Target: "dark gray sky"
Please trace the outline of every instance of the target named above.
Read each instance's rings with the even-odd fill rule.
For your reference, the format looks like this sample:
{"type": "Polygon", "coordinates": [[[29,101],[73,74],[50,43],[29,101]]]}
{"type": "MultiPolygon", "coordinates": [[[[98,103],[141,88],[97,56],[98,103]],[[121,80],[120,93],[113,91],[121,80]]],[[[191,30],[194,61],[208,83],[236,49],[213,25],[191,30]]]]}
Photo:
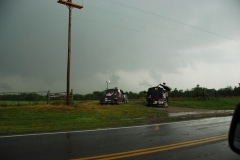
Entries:
{"type": "MultiPolygon", "coordinates": [[[[106,86],[106,80],[110,80],[110,87],[118,87],[126,91],[138,92],[160,83],[165,82],[173,88],[182,89],[191,89],[198,84],[203,87],[219,89],[229,86],[237,86],[240,81],[239,67],[240,69],[240,0],[234,0],[130,0],[73,0],[73,2],[85,6],[81,10],[73,9],[72,26],[71,84],[71,88],[77,93],[83,94],[104,90],[106,86]]],[[[57,3],[57,0],[42,0],[38,1],[28,0],[1,0],[0,5],[0,17],[1,21],[0,30],[0,92],[11,91],[41,91],[50,90],[54,92],[66,90],[68,11],[65,5],[57,3]]]]}

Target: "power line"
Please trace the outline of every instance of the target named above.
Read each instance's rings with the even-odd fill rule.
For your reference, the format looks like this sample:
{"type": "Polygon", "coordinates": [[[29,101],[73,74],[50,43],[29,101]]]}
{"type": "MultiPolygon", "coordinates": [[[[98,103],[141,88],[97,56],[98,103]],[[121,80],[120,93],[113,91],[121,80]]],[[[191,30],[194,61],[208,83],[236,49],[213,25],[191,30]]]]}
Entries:
{"type": "MultiPolygon", "coordinates": [[[[89,5],[84,5],[88,8],[90,7],[96,9],[113,14],[124,17],[131,19],[133,19],[137,21],[145,22],[147,24],[152,25],[154,26],[164,28],[173,31],[190,36],[195,38],[197,37],[199,39],[212,41],[205,37],[204,38],[187,32],[180,31],[176,29],[161,25],[160,25],[156,23],[146,21],[148,20],[139,19],[141,18],[132,17],[128,15],[124,15],[119,13],[108,10],[93,6],[89,5]]],[[[84,20],[90,21],[95,23],[99,23],[105,25],[113,26],[119,28],[136,32],[141,32],[149,34],[155,37],[159,37],[176,41],[183,43],[193,44],[196,45],[196,43],[195,43],[191,41],[191,42],[184,40],[180,40],[172,38],[169,38],[165,36],[163,36],[155,32],[154,34],[149,32],[145,32],[141,30],[135,29],[137,28],[132,28],[118,25],[110,23],[105,23],[107,22],[93,20],[87,19],[84,20]]],[[[208,47],[207,47],[205,48],[210,48],[208,47]]]]}
{"type": "Polygon", "coordinates": [[[114,1],[108,0],[104,0],[107,1],[109,3],[114,3],[120,6],[122,6],[126,8],[134,9],[140,12],[141,12],[152,15],[156,17],[157,17],[171,21],[175,23],[176,23],[187,26],[191,28],[193,28],[210,34],[221,37],[227,39],[240,43],[240,41],[232,38],[225,35],[224,35],[210,31],[206,29],[199,27],[189,24],[186,23],[169,17],[162,15],[152,12],[139,8],[131,6],[121,3],[114,1]]]}

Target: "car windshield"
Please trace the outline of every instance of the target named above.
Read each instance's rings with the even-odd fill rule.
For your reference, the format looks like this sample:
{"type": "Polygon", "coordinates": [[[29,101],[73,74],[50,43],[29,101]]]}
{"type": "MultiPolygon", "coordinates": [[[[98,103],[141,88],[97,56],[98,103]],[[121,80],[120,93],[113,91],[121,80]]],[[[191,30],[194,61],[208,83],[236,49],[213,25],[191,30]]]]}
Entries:
{"type": "Polygon", "coordinates": [[[115,89],[109,89],[105,91],[105,95],[110,96],[116,94],[117,94],[117,90],[115,89]]]}
{"type": "Polygon", "coordinates": [[[153,88],[149,88],[148,93],[147,97],[148,96],[151,96],[152,99],[154,97],[163,98],[163,89],[159,87],[155,87],[153,88]]]}
{"type": "Polygon", "coordinates": [[[81,160],[85,159],[106,160],[196,160],[233,160],[240,159],[229,149],[227,139],[229,126],[234,108],[240,100],[240,75],[238,70],[240,66],[240,0],[0,0],[0,133],[0,160],[81,160]]]}

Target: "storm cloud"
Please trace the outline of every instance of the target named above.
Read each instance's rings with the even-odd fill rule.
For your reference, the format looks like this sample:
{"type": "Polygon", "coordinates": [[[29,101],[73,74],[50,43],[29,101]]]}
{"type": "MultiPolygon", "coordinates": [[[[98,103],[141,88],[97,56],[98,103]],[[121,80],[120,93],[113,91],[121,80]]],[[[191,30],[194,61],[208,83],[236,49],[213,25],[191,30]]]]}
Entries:
{"type": "MultiPolygon", "coordinates": [[[[167,0],[120,0],[76,0],[72,2],[85,6],[81,10],[73,9],[72,18],[72,43],[71,66],[71,87],[75,93],[84,94],[104,90],[106,86],[106,81],[110,80],[109,87],[119,87],[126,91],[140,92],[148,87],[164,82],[173,88],[184,89],[190,89],[198,84],[204,87],[219,89],[225,87],[238,85],[240,77],[237,71],[240,66],[238,62],[240,58],[239,52],[240,48],[240,2],[236,0],[214,0],[210,1],[184,0],[179,1],[167,0]]],[[[66,91],[68,11],[67,7],[54,1],[44,0],[38,1],[24,0],[20,1],[8,0],[2,0],[0,7],[0,16],[1,20],[0,31],[0,91],[38,91],[43,90],[66,91]]]]}

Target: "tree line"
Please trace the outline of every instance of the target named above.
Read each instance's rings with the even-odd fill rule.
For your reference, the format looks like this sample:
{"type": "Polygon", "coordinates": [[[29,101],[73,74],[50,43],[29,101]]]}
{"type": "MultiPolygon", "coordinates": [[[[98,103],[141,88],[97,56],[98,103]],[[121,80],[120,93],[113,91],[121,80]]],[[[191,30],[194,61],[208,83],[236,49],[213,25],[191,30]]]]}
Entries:
{"type": "Polygon", "coordinates": [[[190,90],[184,90],[186,91],[181,90],[177,90],[176,88],[170,92],[170,96],[173,97],[204,97],[206,98],[211,97],[215,97],[232,96],[240,96],[240,87],[236,87],[232,88],[231,86],[219,89],[218,90],[214,89],[209,89],[204,87],[200,87],[198,84],[197,86],[193,88],[190,90]]]}
{"type": "Polygon", "coordinates": [[[47,101],[47,92],[41,93],[33,92],[29,93],[19,92],[19,93],[17,92],[13,93],[15,92],[10,93],[6,92],[2,92],[1,94],[0,92],[0,101],[47,101]]]}
{"type": "MultiPolygon", "coordinates": [[[[198,84],[197,86],[189,90],[179,90],[176,88],[170,91],[169,93],[169,97],[176,98],[178,97],[187,98],[202,97],[207,98],[212,97],[233,96],[240,96],[240,87],[236,87],[232,88],[231,86],[219,89],[218,90],[205,88],[206,87],[200,87],[198,84]]],[[[0,101],[47,101],[48,99],[48,92],[46,91],[47,92],[43,92],[37,93],[39,92],[23,93],[6,93],[0,92],[0,101]]],[[[74,94],[73,92],[73,100],[99,100],[103,94],[105,92],[103,91],[94,91],[93,93],[85,94],[86,95],[80,94],[74,94]]],[[[146,96],[146,93],[143,91],[138,92],[140,93],[136,93],[130,91],[125,93],[127,94],[129,99],[138,99],[142,98],[146,96]]]]}
{"type": "MultiPolygon", "coordinates": [[[[223,88],[217,90],[215,89],[211,89],[204,87],[200,87],[200,85],[195,85],[197,86],[193,88],[189,90],[190,89],[184,90],[179,90],[176,88],[170,91],[169,93],[169,97],[176,98],[180,97],[185,98],[203,97],[204,98],[216,97],[231,96],[240,96],[240,87],[236,87],[232,88],[231,86],[223,88]]],[[[74,94],[73,97],[74,100],[98,100],[102,96],[103,92],[97,91],[95,91],[92,93],[84,95],[78,94],[74,94]]],[[[129,99],[138,99],[142,98],[146,96],[146,93],[143,91],[138,92],[140,93],[135,93],[130,91],[125,93],[127,94],[129,99]]]]}

